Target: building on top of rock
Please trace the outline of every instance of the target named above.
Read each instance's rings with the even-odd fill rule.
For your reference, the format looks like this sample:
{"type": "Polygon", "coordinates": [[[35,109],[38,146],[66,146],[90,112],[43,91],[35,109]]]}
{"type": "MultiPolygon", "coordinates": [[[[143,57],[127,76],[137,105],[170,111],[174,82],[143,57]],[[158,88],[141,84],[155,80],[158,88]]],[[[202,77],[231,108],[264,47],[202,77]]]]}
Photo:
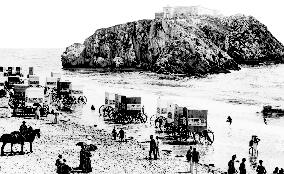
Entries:
{"type": "Polygon", "coordinates": [[[164,12],[157,12],[159,13],[155,13],[155,19],[163,19],[164,17],[164,12]]]}
{"type": "Polygon", "coordinates": [[[222,14],[216,10],[210,9],[200,6],[174,6],[176,7],[166,6],[168,7],[163,7],[163,12],[159,13],[155,13],[155,17],[156,19],[158,18],[160,19],[162,14],[164,19],[168,19],[178,17],[186,16],[203,15],[219,16],[222,14]]]}

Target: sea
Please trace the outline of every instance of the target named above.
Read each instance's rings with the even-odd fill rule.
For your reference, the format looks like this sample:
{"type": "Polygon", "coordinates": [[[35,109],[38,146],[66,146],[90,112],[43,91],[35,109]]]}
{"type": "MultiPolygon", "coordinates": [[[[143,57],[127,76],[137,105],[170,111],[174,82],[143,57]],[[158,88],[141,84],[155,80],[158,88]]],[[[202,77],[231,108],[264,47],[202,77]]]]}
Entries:
{"type": "MultiPolygon", "coordinates": [[[[88,100],[87,104],[80,108],[76,109],[74,113],[67,114],[72,120],[86,126],[97,125],[96,129],[103,129],[110,133],[114,126],[118,128],[123,127],[126,131],[126,136],[131,137],[140,142],[148,140],[150,135],[165,136],[164,134],[157,133],[153,124],[153,120],[149,120],[156,114],[158,98],[192,109],[208,110],[208,128],[214,132],[214,142],[212,145],[202,144],[195,146],[198,150],[202,151],[201,156],[200,163],[207,164],[214,164],[216,168],[226,171],[229,159],[236,153],[237,160],[241,162],[241,158],[247,158],[246,165],[249,173],[255,173],[255,166],[259,159],[264,160],[263,164],[270,173],[276,167],[284,167],[284,117],[278,116],[274,116],[267,118],[265,123],[261,110],[264,105],[270,105],[284,109],[284,64],[272,65],[250,66],[242,66],[241,70],[223,74],[214,74],[199,78],[194,77],[166,78],[164,76],[149,72],[122,72],[124,73],[99,72],[93,69],[75,69],[63,70],[61,63],[61,54],[65,48],[43,49],[0,49],[0,66],[21,66],[24,73],[28,73],[28,67],[34,67],[34,73],[40,76],[40,80],[41,84],[45,85],[45,78],[50,76],[50,72],[57,72],[61,73],[63,79],[67,79],[84,90],[84,94],[88,100]],[[105,92],[116,93],[128,96],[133,96],[142,97],[142,103],[148,116],[148,122],[143,124],[115,125],[106,122],[103,118],[99,116],[98,109],[104,102],[105,92]],[[249,141],[253,135],[257,135],[260,140],[258,148],[259,154],[257,158],[254,158],[249,155],[249,141]],[[231,126],[225,121],[229,115],[233,120],[231,126]],[[90,110],[91,105],[95,105],[96,111],[90,110]]],[[[176,156],[185,156],[186,152],[189,147],[188,145],[170,145],[163,141],[161,149],[171,151],[170,155],[174,158],[179,158],[176,156]]],[[[236,168],[239,166],[237,161],[236,168]]],[[[185,162],[184,158],[181,162],[185,162]]]]}

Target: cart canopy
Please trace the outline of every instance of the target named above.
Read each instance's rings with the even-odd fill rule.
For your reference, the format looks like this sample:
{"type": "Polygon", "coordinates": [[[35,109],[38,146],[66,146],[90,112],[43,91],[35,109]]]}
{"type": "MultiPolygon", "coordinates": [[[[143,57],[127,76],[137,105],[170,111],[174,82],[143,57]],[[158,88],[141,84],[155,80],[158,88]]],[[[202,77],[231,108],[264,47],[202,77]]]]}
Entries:
{"type": "Polygon", "coordinates": [[[29,103],[43,103],[44,101],[44,89],[42,88],[27,88],[26,91],[25,96],[26,94],[26,102],[29,103]]]}

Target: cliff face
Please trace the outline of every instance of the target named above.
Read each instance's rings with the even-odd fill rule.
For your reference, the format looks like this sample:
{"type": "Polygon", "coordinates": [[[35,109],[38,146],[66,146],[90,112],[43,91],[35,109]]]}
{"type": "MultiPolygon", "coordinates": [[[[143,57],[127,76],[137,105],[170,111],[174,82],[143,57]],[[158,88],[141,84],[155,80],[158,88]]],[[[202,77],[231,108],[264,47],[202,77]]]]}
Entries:
{"type": "Polygon", "coordinates": [[[66,48],[66,50],[62,55],[62,64],[64,68],[73,67],[85,67],[104,68],[125,67],[139,68],[156,72],[167,73],[179,73],[191,75],[224,72],[228,72],[228,70],[239,70],[238,63],[245,63],[271,61],[279,62],[283,61],[284,46],[274,38],[264,25],[252,17],[240,16],[222,17],[198,16],[191,16],[181,19],[162,20],[162,19],[136,21],[97,30],[94,34],[85,40],[84,44],[74,44],[66,48]]]}

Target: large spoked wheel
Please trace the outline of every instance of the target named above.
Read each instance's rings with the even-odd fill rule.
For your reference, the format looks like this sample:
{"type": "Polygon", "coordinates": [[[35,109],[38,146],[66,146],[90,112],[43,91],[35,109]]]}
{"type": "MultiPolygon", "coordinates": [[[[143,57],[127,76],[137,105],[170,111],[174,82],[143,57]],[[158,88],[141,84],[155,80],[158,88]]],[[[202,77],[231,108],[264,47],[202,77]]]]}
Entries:
{"type": "Polygon", "coordinates": [[[126,124],[132,123],[136,120],[134,120],[134,115],[129,114],[125,113],[124,112],[122,119],[123,117],[123,122],[121,123],[126,124]]]}
{"type": "Polygon", "coordinates": [[[210,130],[207,130],[207,136],[208,134],[207,138],[207,140],[211,145],[214,141],[215,137],[214,136],[214,132],[210,130]]]}
{"type": "Polygon", "coordinates": [[[140,118],[140,119],[142,123],[146,123],[148,118],[148,117],[145,113],[141,113],[140,118]]]}
{"type": "Polygon", "coordinates": [[[113,114],[114,110],[111,106],[107,106],[103,105],[99,108],[99,112],[100,116],[112,118],[110,117],[113,117],[113,114]]]}
{"type": "Polygon", "coordinates": [[[103,115],[104,117],[108,117],[108,118],[112,119],[114,115],[114,108],[111,107],[111,106],[108,106],[104,107],[103,111],[103,115]]]}
{"type": "Polygon", "coordinates": [[[11,109],[14,109],[14,104],[13,99],[10,98],[8,104],[11,109]]]}
{"type": "Polygon", "coordinates": [[[103,116],[103,112],[105,105],[101,105],[103,106],[100,106],[99,111],[99,116],[103,116]]]}

